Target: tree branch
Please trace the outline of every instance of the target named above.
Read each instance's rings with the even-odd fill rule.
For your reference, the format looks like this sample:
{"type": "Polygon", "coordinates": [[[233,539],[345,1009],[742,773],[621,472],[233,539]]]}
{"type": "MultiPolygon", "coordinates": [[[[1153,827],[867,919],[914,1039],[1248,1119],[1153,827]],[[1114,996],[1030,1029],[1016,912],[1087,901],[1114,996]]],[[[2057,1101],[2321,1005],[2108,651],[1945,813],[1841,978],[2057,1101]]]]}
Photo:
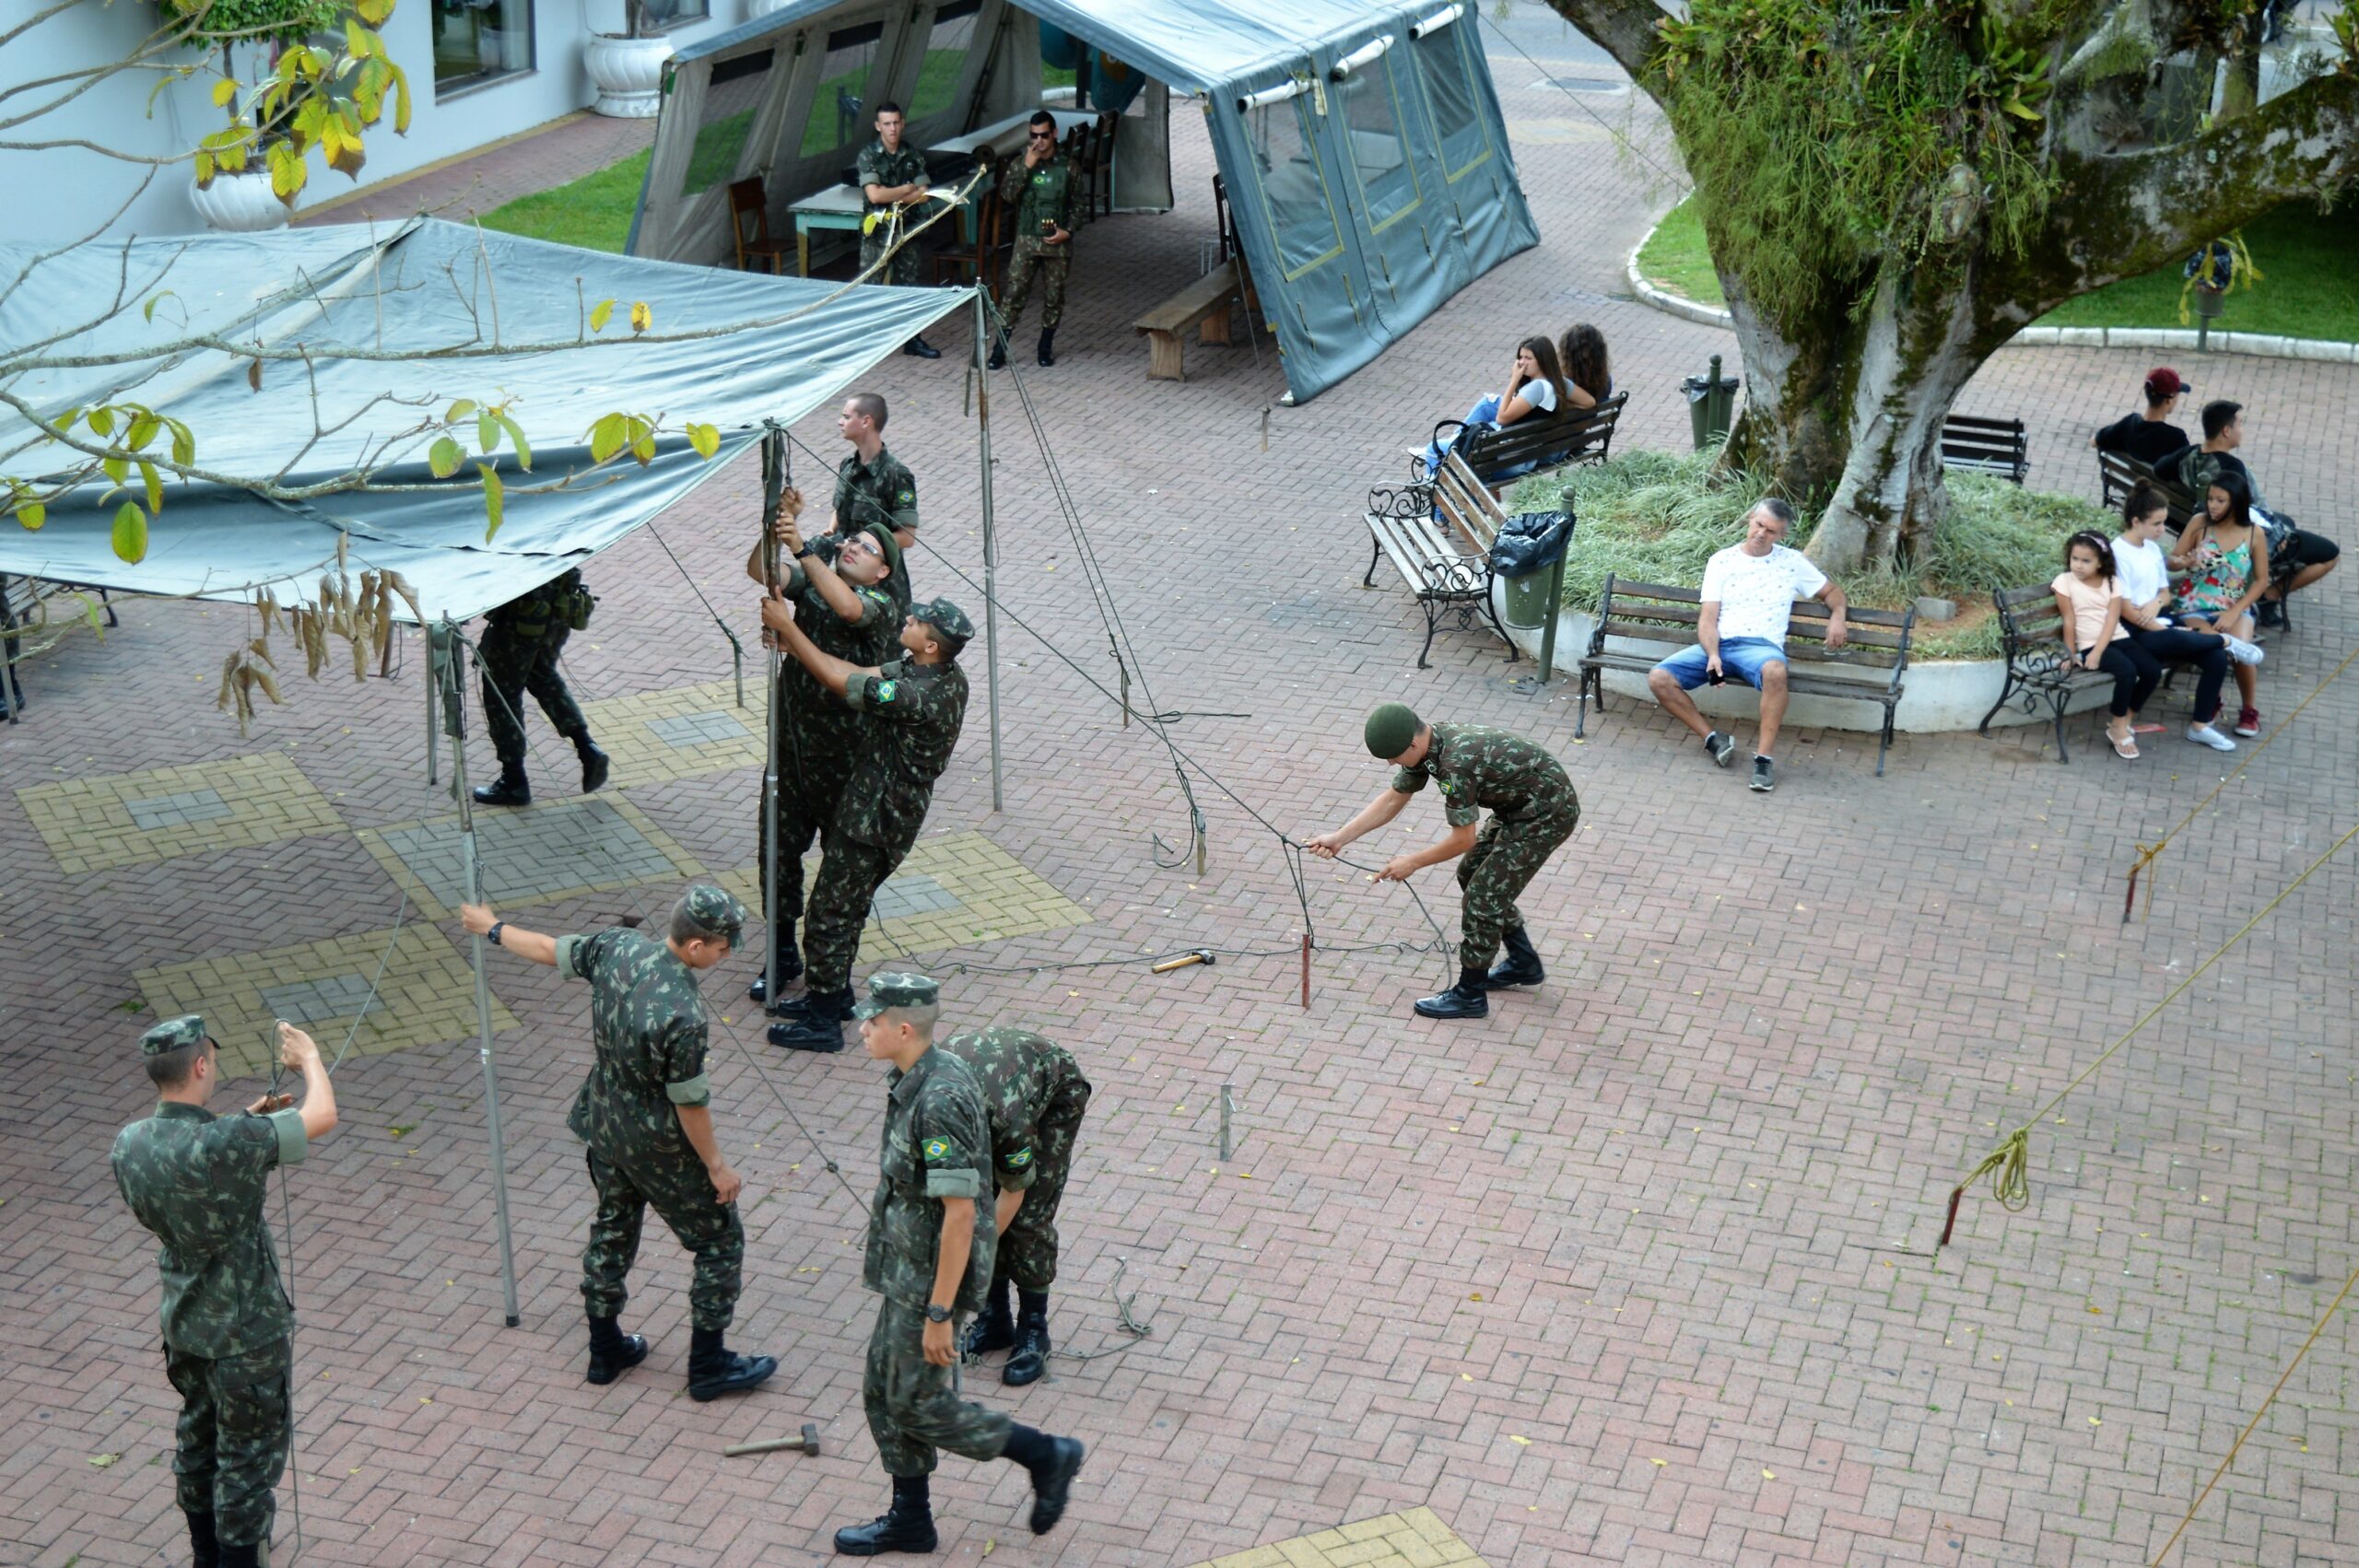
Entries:
{"type": "Polygon", "coordinates": [[[1609,53],[1649,95],[1660,98],[1655,82],[1649,80],[1649,65],[1658,40],[1657,25],[1669,15],[1652,0],[1548,0],[1549,6],[1609,53]]]}

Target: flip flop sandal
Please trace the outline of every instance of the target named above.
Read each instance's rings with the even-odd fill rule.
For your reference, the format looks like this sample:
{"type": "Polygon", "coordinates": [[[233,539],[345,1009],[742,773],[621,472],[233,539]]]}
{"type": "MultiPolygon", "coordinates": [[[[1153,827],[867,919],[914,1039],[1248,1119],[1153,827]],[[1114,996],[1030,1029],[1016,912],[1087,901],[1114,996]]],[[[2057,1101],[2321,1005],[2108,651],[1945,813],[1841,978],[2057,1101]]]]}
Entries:
{"type": "Polygon", "coordinates": [[[2126,760],[2136,760],[2140,755],[2133,739],[2114,740],[2109,734],[2107,738],[2116,755],[2126,760]]]}

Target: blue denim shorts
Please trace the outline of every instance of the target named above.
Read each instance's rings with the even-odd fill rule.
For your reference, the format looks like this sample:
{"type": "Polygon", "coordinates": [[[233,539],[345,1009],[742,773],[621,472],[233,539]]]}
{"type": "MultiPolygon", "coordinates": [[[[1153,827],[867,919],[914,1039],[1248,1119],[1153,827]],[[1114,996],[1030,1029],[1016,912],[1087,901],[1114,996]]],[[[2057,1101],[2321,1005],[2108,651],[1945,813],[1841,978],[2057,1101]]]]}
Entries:
{"type": "MultiPolygon", "coordinates": [[[[1771,662],[1784,662],[1786,658],[1782,645],[1764,638],[1723,638],[1719,647],[1722,667],[1756,689],[1761,686],[1763,670],[1771,662]]],[[[1691,646],[1660,663],[1657,668],[1670,673],[1683,689],[1690,691],[1708,683],[1708,655],[1700,644],[1691,646]]]]}

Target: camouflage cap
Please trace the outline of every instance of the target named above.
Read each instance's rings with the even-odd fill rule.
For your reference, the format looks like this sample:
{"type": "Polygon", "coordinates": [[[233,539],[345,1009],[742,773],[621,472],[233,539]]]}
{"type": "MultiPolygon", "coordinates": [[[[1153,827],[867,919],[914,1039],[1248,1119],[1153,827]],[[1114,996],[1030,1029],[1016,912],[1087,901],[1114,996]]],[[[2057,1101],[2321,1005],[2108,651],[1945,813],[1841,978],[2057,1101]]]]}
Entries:
{"type": "Polygon", "coordinates": [[[1413,743],[1422,722],[1414,710],[1400,703],[1388,703],[1376,708],[1367,716],[1364,728],[1364,742],[1373,756],[1388,760],[1408,750],[1413,743]]]}
{"type": "Polygon", "coordinates": [[[192,1013],[166,1020],[149,1028],[140,1037],[143,1054],[150,1057],[201,1044],[208,1037],[205,1024],[201,1015],[192,1013]]]}
{"type": "Polygon", "coordinates": [[[872,1018],[891,1008],[935,1005],[938,1000],[938,983],[931,977],[915,972],[879,972],[869,977],[870,998],[854,1006],[853,1014],[858,1019],[872,1018]]]}
{"type": "Polygon", "coordinates": [[[745,907],[722,888],[706,882],[691,885],[682,895],[676,910],[707,937],[726,940],[733,947],[737,945],[747,914],[745,907]]]}
{"type": "Polygon", "coordinates": [[[937,598],[933,601],[915,604],[910,613],[912,617],[934,628],[950,645],[949,651],[955,654],[974,636],[974,627],[965,613],[952,602],[945,598],[937,598]]]}

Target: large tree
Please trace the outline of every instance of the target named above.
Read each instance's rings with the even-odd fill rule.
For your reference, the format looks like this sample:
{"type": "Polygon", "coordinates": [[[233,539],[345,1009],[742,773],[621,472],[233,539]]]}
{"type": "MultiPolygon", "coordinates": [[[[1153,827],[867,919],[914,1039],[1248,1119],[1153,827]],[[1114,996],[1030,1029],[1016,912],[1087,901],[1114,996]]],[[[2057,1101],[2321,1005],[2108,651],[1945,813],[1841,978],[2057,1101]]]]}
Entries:
{"type": "Polygon", "coordinates": [[[2266,0],[1690,0],[1678,16],[1648,0],[1548,0],[1554,8],[1610,53],[1663,110],[1693,177],[1705,233],[1729,303],[1750,384],[1729,456],[1825,508],[1811,551],[1830,568],[1881,568],[1921,546],[1947,502],[1938,449],[1942,421],[1973,372],[2022,327],[2070,298],[2165,265],[2292,198],[2330,200],[2359,174],[2359,0],[2345,0],[2313,76],[2266,104],[2233,86],[2216,116],[2170,109],[2171,59],[2230,60],[2232,83],[2251,83],[2266,20],[2266,0]]]}

